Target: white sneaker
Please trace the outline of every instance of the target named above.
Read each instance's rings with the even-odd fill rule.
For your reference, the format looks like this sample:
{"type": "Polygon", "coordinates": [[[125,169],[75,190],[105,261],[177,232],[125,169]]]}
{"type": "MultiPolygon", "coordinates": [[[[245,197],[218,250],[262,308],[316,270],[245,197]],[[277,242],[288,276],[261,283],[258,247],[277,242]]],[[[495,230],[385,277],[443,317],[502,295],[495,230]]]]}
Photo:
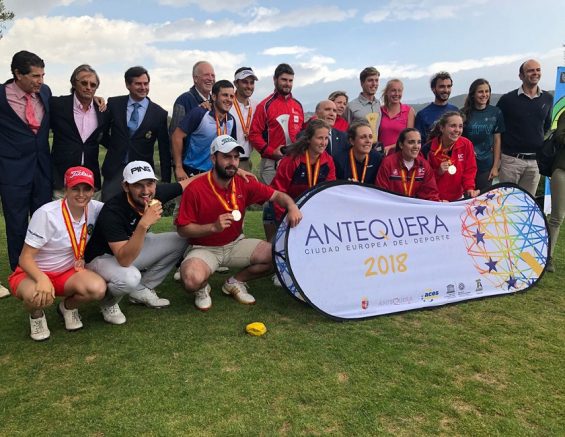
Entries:
{"type": "Polygon", "coordinates": [[[33,340],[38,341],[43,341],[49,339],[50,333],[47,323],[46,318],[44,312],[41,317],[35,319],[29,316],[30,324],[30,336],[33,340]]]}
{"type": "Polygon", "coordinates": [[[11,294],[9,290],[0,283],[0,298],[8,297],[11,294]]]}
{"type": "Polygon", "coordinates": [[[170,301],[167,299],[159,298],[155,291],[156,290],[146,288],[146,289],[139,291],[132,292],[129,296],[129,302],[136,304],[142,304],[150,308],[161,308],[170,306],[170,301]]]}
{"type": "Polygon", "coordinates": [[[181,279],[181,274],[179,269],[177,269],[174,274],[173,277],[174,280],[176,281],[180,281],[181,279]]]}
{"type": "Polygon", "coordinates": [[[126,318],[122,311],[117,303],[109,306],[100,306],[103,317],[106,322],[110,324],[119,325],[126,323],[126,318]]]}
{"type": "Polygon", "coordinates": [[[232,277],[225,282],[222,287],[222,292],[227,295],[231,295],[240,303],[250,305],[255,303],[255,298],[248,292],[246,283],[242,282],[236,280],[232,277]],[[234,282],[229,282],[231,280],[234,282]]]}
{"type": "Polygon", "coordinates": [[[74,309],[70,310],[65,307],[64,301],[61,301],[57,307],[57,311],[63,318],[65,323],[65,327],[67,331],[75,331],[84,328],[79,314],[78,309],[74,309]]]}
{"type": "Polygon", "coordinates": [[[197,308],[202,311],[206,311],[210,309],[212,305],[212,300],[210,295],[211,291],[211,286],[207,283],[206,286],[198,290],[194,293],[195,297],[194,303],[197,308]]]}
{"type": "Polygon", "coordinates": [[[273,274],[272,279],[274,286],[278,287],[282,287],[282,285],[277,275],[275,274],[273,274]]]}

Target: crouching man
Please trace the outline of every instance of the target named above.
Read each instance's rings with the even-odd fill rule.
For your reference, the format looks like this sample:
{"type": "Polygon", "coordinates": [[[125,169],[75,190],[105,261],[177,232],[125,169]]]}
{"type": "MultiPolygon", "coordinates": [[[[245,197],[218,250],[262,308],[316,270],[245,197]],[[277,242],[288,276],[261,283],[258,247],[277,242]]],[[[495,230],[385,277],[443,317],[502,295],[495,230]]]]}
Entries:
{"type": "Polygon", "coordinates": [[[152,167],[145,161],[132,161],[124,168],[122,186],[123,192],[106,202],[100,213],[92,238],[87,247],[86,254],[87,267],[101,275],[108,284],[108,291],[101,304],[101,311],[106,322],[119,325],[125,323],[126,319],[118,304],[125,295],[129,296],[129,302],[142,304],[152,308],[160,308],[169,306],[169,300],[159,297],[154,289],[162,282],[186,249],[188,243],[174,232],[156,233],[149,232],[150,228],[160,220],[163,212],[162,204],[180,195],[190,180],[169,184],[158,184],[152,167]]]}
{"type": "Polygon", "coordinates": [[[30,318],[31,338],[36,341],[46,340],[51,336],[43,309],[53,304],[55,296],[63,297],[57,308],[65,323],[65,328],[69,331],[75,331],[83,327],[77,307],[91,301],[102,300],[106,290],[106,283],[99,275],[85,269],[84,254],[86,244],[103,204],[92,199],[95,189],[94,175],[89,169],[82,167],[70,167],[64,175],[64,198],[47,203],[34,212],[28,227],[18,266],[9,279],[10,286],[15,297],[22,300],[30,318]]]}
{"type": "Polygon", "coordinates": [[[176,223],[179,235],[190,240],[192,247],[188,252],[180,268],[182,281],[187,291],[195,293],[195,306],[203,312],[211,308],[212,302],[210,295],[211,289],[207,279],[220,266],[243,269],[223,283],[222,293],[231,295],[239,302],[245,304],[255,304],[255,299],[247,290],[247,281],[269,275],[273,269],[270,243],[258,239],[246,238],[242,233],[243,221],[246,208],[252,204],[261,204],[267,201],[273,201],[288,210],[288,220],[291,227],[296,226],[300,222],[302,215],[295,203],[289,196],[251,178],[246,182],[241,178],[234,178],[238,169],[240,153],[244,152],[243,148],[229,135],[220,135],[211,143],[211,157],[214,168],[193,182],[190,190],[186,190],[183,194],[176,223]]]}

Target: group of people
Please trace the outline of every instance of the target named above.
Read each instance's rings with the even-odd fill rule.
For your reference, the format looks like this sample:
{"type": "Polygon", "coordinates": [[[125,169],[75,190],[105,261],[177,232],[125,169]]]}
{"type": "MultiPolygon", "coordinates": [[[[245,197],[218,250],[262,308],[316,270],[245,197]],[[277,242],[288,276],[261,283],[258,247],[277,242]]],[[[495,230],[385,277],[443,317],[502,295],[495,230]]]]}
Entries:
{"type": "MultiPolygon", "coordinates": [[[[127,95],[105,99],[95,96],[101,80],[91,65],[79,65],[71,75],[71,94],[55,98],[43,81],[45,64],[37,55],[23,50],[14,55],[11,66],[13,78],[0,87],[0,188],[12,274],[8,280],[13,295],[22,301],[29,315],[32,339],[39,341],[50,337],[44,310],[58,296],[63,297],[57,308],[69,332],[83,327],[77,307],[85,302],[98,301],[105,322],[122,325],[127,320],[119,305],[125,295],[130,302],[158,309],[171,304],[154,291],[176,265],[185,290],[194,294],[195,307],[205,312],[212,307],[210,276],[220,268],[240,269],[222,284],[222,292],[247,305],[255,302],[246,282],[273,273],[270,242],[285,212],[291,227],[299,224],[302,216],[293,199],[318,183],[339,179],[371,184],[401,195],[437,201],[454,201],[487,190],[494,179],[517,183],[534,195],[539,179],[535,158],[551,119],[551,95],[538,87],[541,71],[538,61],[528,60],[520,66],[521,87],[503,96],[497,107],[490,105],[490,84],[482,78],[472,83],[462,111],[448,103],[453,81],[447,72],[438,73],[430,80],[435,101],[419,112],[401,102],[403,86],[399,79],[389,80],[382,94],[383,105],[377,97],[380,75],[374,67],[365,68],[360,75],[361,93],[351,102],[344,91],[335,91],[317,105],[315,115],[305,122],[302,105],[292,94],[294,71],[289,64],[279,64],[273,75],[274,92],[258,103],[252,98],[257,77],[249,66],[236,69],[233,82],[216,79],[213,66],[207,61],[196,62],[192,71],[194,85],[175,100],[169,125],[166,111],[148,98],[150,75],[144,67],[129,67],[124,76],[127,95]],[[253,203],[262,204],[266,240],[246,238],[242,231],[246,208],[253,203]],[[162,218],[164,202],[176,199],[175,232],[151,233],[150,228],[162,218]],[[250,156],[254,149],[261,155],[258,180],[252,175],[250,156]],[[156,142],[160,157],[161,183],[155,175],[153,158],[156,142]],[[108,149],[101,168],[98,163],[100,145],[108,149]]],[[[557,201],[550,222],[553,249],[565,211],[563,200],[557,201]]],[[[563,159],[557,162],[554,179],[563,186],[563,159]]]]}

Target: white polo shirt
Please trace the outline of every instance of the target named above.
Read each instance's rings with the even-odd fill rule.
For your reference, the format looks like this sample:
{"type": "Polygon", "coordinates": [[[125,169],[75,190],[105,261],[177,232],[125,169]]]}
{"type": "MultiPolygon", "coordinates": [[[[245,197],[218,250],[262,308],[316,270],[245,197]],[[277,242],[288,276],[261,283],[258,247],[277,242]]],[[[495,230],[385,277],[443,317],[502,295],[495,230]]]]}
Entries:
{"type": "MultiPolygon", "coordinates": [[[[236,127],[237,143],[243,147],[245,151],[243,154],[240,154],[240,158],[249,158],[252,150],[248,139],[246,139],[244,133],[242,124],[236,109],[235,109],[234,105],[238,105],[241,111],[242,117],[245,124],[248,118],[249,112],[251,109],[252,113],[252,117],[255,115],[256,104],[250,99],[250,106],[245,106],[236,99],[238,98],[234,98],[234,102],[229,112],[233,116],[235,120],[236,127]]],[[[250,119],[249,127],[250,129],[251,121],[250,119]]]]}
{"type": "MultiPolygon", "coordinates": [[[[40,250],[34,258],[39,269],[45,272],[63,272],[73,268],[75,260],[70,238],[65,225],[62,210],[62,198],[48,203],[36,210],[29,223],[25,240],[25,244],[40,250]]],[[[88,205],[87,230],[87,242],[92,234],[95,222],[104,203],[92,199],[88,205]]],[[[84,214],[79,221],[75,221],[69,211],[77,242],[81,241],[80,236],[85,219],[84,214]]]]}

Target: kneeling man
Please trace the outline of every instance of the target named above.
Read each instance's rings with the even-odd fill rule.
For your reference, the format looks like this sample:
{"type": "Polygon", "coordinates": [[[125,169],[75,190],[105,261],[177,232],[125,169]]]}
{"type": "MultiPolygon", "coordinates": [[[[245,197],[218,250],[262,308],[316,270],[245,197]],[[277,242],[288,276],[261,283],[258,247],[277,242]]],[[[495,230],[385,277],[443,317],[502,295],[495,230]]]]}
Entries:
{"type": "Polygon", "coordinates": [[[91,240],[87,246],[86,255],[87,267],[101,275],[108,282],[108,293],[100,305],[105,322],[118,325],[125,323],[126,319],[118,304],[123,296],[128,295],[130,302],[143,304],[151,308],[168,307],[170,303],[167,299],[159,298],[154,289],[162,282],[186,249],[188,243],[174,232],[156,234],[149,232],[150,228],[160,220],[163,212],[162,204],[180,195],[190,180],[169,184],[158,184],[152,167],[145,161],[132,161],[123,169],[122,193],[109,200],[102,209],[91,240]]]}
{"type": "Polygon", "coordinates": [[[267,201],[273,201],[288,210],[288,219],[290,226],[295,226],[300,222],[302,215],[295,203],[289,196],[251,178],[246,182],[241,178],[234,178],[239,166],[239,155],[245,151],[233,138],[227,135],[220,135],[212,142],[211,150],[213,169],[193,182],[190,190],[186,190],[183,194],[176,223],[179,235],[190,240],[193,245],[180,267],[182,281],[187,290],[195,293],[195,306],[202,311],[208,310],[212,304],[208,279],[219,266],[242,269],[223,284],[222,290],[224,294],[231,295],[239,302],[245,304],[255,304],[255,299],[247,290],[247,281],[269,275],[273,269],[270,243],[257,239],[246,238],[242,233],[243,221],[246,208],[252,204],[261,204],[267,201]]]}
{"type": "Polygon", "coordinates": [[[64,297],[57,307],[59,314],[63,317],[67,331],[75,331],[83,327],[77,307],[83,303],[103,299],[106,289],[106,283],[99,275],[84,268],[84,253],[86,244],[103,204],[90,199],[94,196],[94,175],[89,169],[82,167],[71,167],[64,174],[64,198],[47,203],[35,211],[28,226],[23,249],[19,258],[19,265],[9,279],[10,286],[15,297],[23,301],[25,308],[30,313],[31,339],[38,341],[46,340],[51,336],[43,310],[52,304],[56,296],[64,297]]]}

